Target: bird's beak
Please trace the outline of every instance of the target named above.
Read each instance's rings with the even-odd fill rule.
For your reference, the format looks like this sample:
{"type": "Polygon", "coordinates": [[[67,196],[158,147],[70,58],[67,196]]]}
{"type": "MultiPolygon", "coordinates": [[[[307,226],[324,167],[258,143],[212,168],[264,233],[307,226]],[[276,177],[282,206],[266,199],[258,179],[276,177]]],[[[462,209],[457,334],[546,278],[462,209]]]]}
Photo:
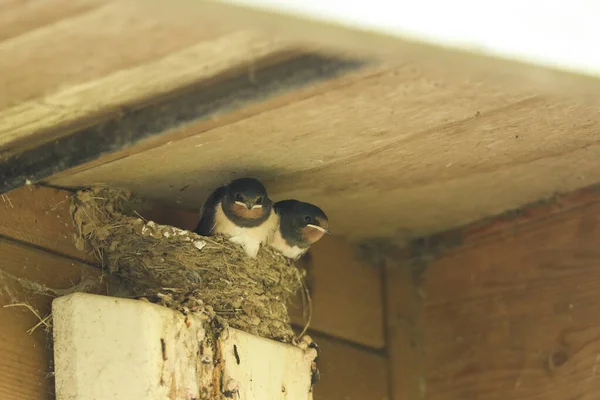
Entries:
{"type": "Polygon", "coordinates": [[[244,206],[249,210],[256,209],[261,209],[262,207],[262,205],[258,204],[253,204],[252,202],[248,202],[244,203],[245,202],[240,202],[236,201],[237,204],[244,206]]]}
{"type": "Polygon", "coordinates": [[[312,224],[308,224],[307,226],[318,230],[324,233],[325,234],[330,234],[330,232],[326,229],[320,226],[312,224]]]}

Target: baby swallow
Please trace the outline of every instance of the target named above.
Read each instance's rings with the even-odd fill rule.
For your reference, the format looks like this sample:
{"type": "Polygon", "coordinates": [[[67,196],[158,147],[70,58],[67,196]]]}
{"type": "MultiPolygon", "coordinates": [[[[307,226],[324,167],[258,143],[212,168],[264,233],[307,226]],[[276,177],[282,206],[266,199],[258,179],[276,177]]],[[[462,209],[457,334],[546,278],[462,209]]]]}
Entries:
{"type": "Polygon", "coordinates": [[[243,247],[248,256],[255,258],[261,245],[265,243],[277,226],[277,217],[273,211],[273,203],[268,197],[264,185],[256,179],[250,178],[241,178],[232,181],[228,184],[218,188],[209,196],[203,207],[201,220],[194,232],[204,236],[219,234],[229,237],[230,241],[243,247]]]}
{"type": "Polygon", "coordinates": [[[329,224],[326,214],[318,207],[312,204],[295,200],[283,200],[274,204],[275,213],[279,220],[279,225],[270,238],[268,242],[269,246],[279,251],[286,257],[293,259],[298,259],[307,252],[310,246],[322,238],[328,231],[329,224]]]}

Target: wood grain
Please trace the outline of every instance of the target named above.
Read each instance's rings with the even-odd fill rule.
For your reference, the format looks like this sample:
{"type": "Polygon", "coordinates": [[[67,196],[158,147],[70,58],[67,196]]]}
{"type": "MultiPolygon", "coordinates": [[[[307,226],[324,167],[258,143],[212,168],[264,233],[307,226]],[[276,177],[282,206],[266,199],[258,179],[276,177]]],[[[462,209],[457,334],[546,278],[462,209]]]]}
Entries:
{"type": "MultiPolygon", "coordinates": [[[[600,251],[597,244],[600,237],[600,203],[594,203],[524,221],[479,235],[469,234],[460,246],[447,251],[428,266],[423,287],[426,297],[424,310],[420,315],[423,332],[419,339],[425,346],[424,365],[427,378],[426,387],[428,398],[444,400],[483,400],[594,399],[600,397],[600,380],[596,378],[600,359],[600,302],[597,297],[597,288],[600,283],[600,251]]],[[[403,340],[401,336],[390,336],[392,366],[401,370],[408,368],[405,352],[395,351],[394,343],[403,340]]],[[[395,398],[404,399],[405,388],[398,379],[394,384],[395,398]]]]}
{"type": "Polygon", "coordinates": [[[284,48],[283,43],[246,31],[223,36],[175,51],[160,58],[125,68],[120,67],[113,72],[73,85],[64,84],[53,92],[47,93],[43,97],[21,102],[16,105],[0,110],[0,117],[3,122],[0,126],[0,145],[5,147],[5,157],[14,152],[24,150],[36,144],[36,139],[48,141],[54,136],[64,135],[60,128],[70,130],[122,114],[124,107],[139,107],[142,103],[201,82],[234,68],[249,65],[256,59],[275,53],[284,48]],[[6,149],[10,144],[10,151],[6,149]]]}
{"type": "MultiPolygon", "coordinates": [[[[32,98],[41,97],[57,89],[96,79],[109,73],[157,59],[196,43],[201,40],[207,40],[219,35],[208,24],[200,28],[192,22],[178,24],[166,23],[158,17],[146,14],[140,8],[126,2],[110,2],[101,7],[82,14],[72,16],[57,23],[41,27],[0,43],[0,74],[4,88],[0,101],[0,109],[32,98]]],[[[60,1],[55,6],[60,7],[60,1]]]]}
{"type": "Polygon", "coordinates": [[[75,2],[67,0],[5,0],[0,3],[0,41],[5,41],[39,28],[59,22],[61,20],[80,15],[90,11],[106,3],[106,1],[92,0],[82,0],[75,2]]]}
{"type": "Polygon", "coordinates": [[[414,266],[404,257],[392,257],[385,262],[386,318],[388,363],[390,382],[394,400],[419,400],[428,398],[427,385],[426,355],[430,349],[424,339],[426,331],[424,326],[423,315],[425,304],[422,289],[415,276],[414,266]]]}
{"type": "Polygon", "coordinates": [[[322,379],[314,386],[314,400],[389,400],[389,395],[387,389],[387,375],[385,359],[380,355],[328,338],[323,337],[316,334],[310,334],[320,348],[320,356],[318,362],[318,366],[322,379]]]}
{"type": "MultiPolygon", "coordinates": [[[[181,140],[207,132],[217,127],[231,124],[271,110],[282,108],[293,102],[298,102],[359,81],[365,78],[377,75],[389,69],[384,66],[372,65],[355,68],[341,60],[336,63],[323,63],[328,65],[321,65],[316,68],[303,68],[295,62],[293,58],[303,54],[296,51],[290,51],[270,55],[262,60],[254,59],[249,61],[247,67],[248,77],[253,77],[255,83],[249,82],[261,92],[260,85],[255,85],[259,81],[263,88],[262,92],[270,93],[271,88],[276,96],[261,96],[259,101],[249,101],[242,99],[239,92],[244,94],[248,91],[240,88],[228,102],[226,112],[213,113],[210,118],[200,119],[189,125],[177,126],[167,132],[148,138],[140,143],[105,154],[98,158],[54,174],[51,178],[57,181],[69,176],[110,163],[117,160],[160,147],[168,146],[181,140]],[[265,61],[264,68],[276,62],[286,61],[290,63],[285,69],[283,76],[274,76],[276,71],[259,71],[263,60],[265,61]],[[298,69],[295,73],[290,69],[298,69]],[[347,67],[338,68],[345,64],[347,67]],[[293,91],[289,86],[294,86],[293,91]],[[260,79],[257,75],[263,75],[260,79]]],[[[323,61],[328,57],[321,55],[323,61]]],[[[169,187],[170,191],[175,188],[169,187]]]]}
{"type": "Polygon", "coordinates": [[[59,172],[111,155],[116,150],[123,150],[182,127],[192,126],[199,121],[207,121],[231,110],[241,108],[245,105],[273,97],[292,88],[307,86],[362,67],[364,63],[360,60],[341,59],[311,52],[284,52],[280,54],[270,55],[255,62],[254,81],[248,78],[248,65],[239,66],[199,83],[192,88],[174,93],[151,102],[139,108],[135,107],[98,124],[81,127],[66,135],[13,155],[0,166],[0,191],[5,192],[21,185],[26,181],[39,182],[59,172]]]}
{"type": "Polygon", "coordinates": [[[72,193],[65,191],[42,187],[32,186],[27,186],[0,196],[0,235],[37,246],[78,259],[86,260],[91,262],[95,261],[92,256],[75,248],[74,235],[75,231],[69,209],[72,193]]]}
{"type": "Polygon", "coordinates": [[[101,274],[99,270],[43,251],[0,239],[0,254],[2,261],[0,268],[0,338],[0,398],[8,400],[54,399],[53,382],[51,376],[51,341],[49,335],[40,328],[30,334],[26,332],[40,321],[27,308],[19,307],[4,308],[7,304],[26,303],[32,306],[43,317],[49,314],[52,297],[29,293],[20,285],[6,275],[7,273],[16,278],[25,279],[55,289],[66,289],[79,282],[83,274],[89,276],[101,274]]]}
{"type": "MultiPolygon", "coordinates": [[[[0,84],[5,78],[3,94],[0,98],[0,147],[3,159],[19,154],[23,151],[57,139],[79,129],[120,117],[131,108],[138,108],[159,98],[198,84],[239,68],[244,69],[245,79],[260,87],[254,74],[266,58],[298,49],[290,43],[254,30],[225,29],[207,19],[171,19],[167,14],[153,12],[151,7],[131,1],[109,2],[83,1],[77,6],[63,6],[63,0],[44,0],[37,2],[3,2],[6,35],[12,35],[10,40],[1,41],[2,30],[0,30],[0,60],[11,59],[10,63],[0,61],[0,84]]],[[[285,91],[287,84],[284,79],[272,87],[285,91]]],[[[121,149],[121,143],[110,150],[121,149]]],[[[290,69],[290,75],[299,73],[290,69]]],[[[196,110],[200,116],[203,110],[196,110]]]]}
{"type": "Polygon", "coordinates": [[[312,97],[194,135],[98,167],[50,180],[54,184],[66,186],[99,183],[123,186],[169,204],[177,204],[189,209],[197,209],[210,190],[235,176],[250,175],[263,178],[273,199],[295,198],[316,203],[328,213],[335,233],[354,237],[387,236],[404,229],[414,236],[422,236],[461,225],[564,192],[600,182],[600,146],[596,133],[600,123],[598,107],[573,102],[561,97],[544,96],[525,90],[507,92],[501,87],[476,81],[452,81],[428,74],[426,70],[405,66],[390,69],[312,97]],[[252,152],[246,146],[248,136],[252,138],[252,152]]]}
{"type": "Polygon", "coordinates": [[[71,2],[60,0],[41,0],[37,1],[3,2],[0,20],[0,83],[5,87],[0,97],[0,146],[6,152],[8,145],[13,151],[17,142],[39,140],[42,135],[48,141],[80,124],[101,119],[104,114],[119,111],[119,107],[151,97],[160,95],[210,76],[225,66],[230,67],[240,60],[248,61],[263,54],[268,46],[278,41],[249,31],[222,30],[219,25],[209,22],[172,20],[151,12],[147,8],[131,2],[101,2],[90,0],[71,2]],[[47,131],[61,127],[62,132],[50,135],[47,131]]]}
{"type": "MultiPolygon", "coordinates": [[[[311,248],[310,282],[313,305],[313,313],[310,328],[333,336],[374,348],[381,348],[385,346],[384,333],[382,285],[380,270],[359,260],[352,244],[339,237],[329,236],[324,238],[311,248]]],[[[293,322],[300,326],[304,323],[300,301],[296,299],[295,306],[290,308],[293,322]]]]}

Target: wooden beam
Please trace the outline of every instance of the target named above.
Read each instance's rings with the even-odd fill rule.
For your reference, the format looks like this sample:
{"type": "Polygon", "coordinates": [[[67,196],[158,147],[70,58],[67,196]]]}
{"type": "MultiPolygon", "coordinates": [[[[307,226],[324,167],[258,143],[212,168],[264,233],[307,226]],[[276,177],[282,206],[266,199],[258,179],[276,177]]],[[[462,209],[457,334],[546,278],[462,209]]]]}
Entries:
{"type": "Polygon", "coordinates": [[[30,181],[35,182],[47,176],[98,158],[115,152],[144,141],[138,149],[156,146],[162,133],[202,119],[208,127],[224,114],[243,107],[360,67],[363,63],[357,59],[330,57],[253,30],[224,29],[208,20],[174,20],[132,2],[83,0],[75,6],[60,0],[46,0],[34,3],[3,2],[0,32],[0,60],[12,60],[0,63],[0,82],[6,88],[0,96],[0,159],[3,165],[1,193],[30,181]],[[93,62],[88,50],[92,46],[94,50],[93,62]]]}
{"type": "Polygon", "coordinates": [[[236,176],[251,175],[264,180],[273,199],[297,198],[317,204],[327,212],[335,233],[353,237],[390,236],[401,230],[416,238],[470,223],[478,219],[600,182],[600,150],[596,133],[600,124],[598,106],[573,102],[560,96],[545,96],[524,89],[511,91],[497,85],[474,81],[444,80],[427,70],[409,66],[378,68],[376,73],[319,94],[206,130],[194,135],[194,128],[186,129],[184,139],[83,171],[76,171],[50,179],[50,183],[62,186],[105,184],[127,188],[159,201],[197,211],[206,197],[215,187],[236,176]],[[248,136],[252,137],[253,151],[246,145],[248,136]]]}
{"type": "MultiPolygon", "coordinates": [[[[119,117],[132,108],[138,108],[163,96],[195,85],[236,68],[244,69],[250,74],[254,64],[264,62],[263,57],[268,57],[272,63],[277,59],[276,53],[285,52],[286,45],[274,39],[270,39],[252,32],[247,31],[222,36],[185,48],[154,61],[121,69],[116,72],[74,85],[44,95],[42,100],[38,97],[0,110],[0,146],[4,158],[66,135],[81,128],[112,118],[119,117]]],[[[278,56],[286,57],[285,53],[278,56]]]]}
{"type": "Polygon", "coordinates": [[[424,325],[423,313],[425,305],[425,298],[421,283],[421,262],[413,260],[402,248],[385,249],[378,248],[374,251],[380,252],[379,256],[385,259],[382,265],[385,284],[387,343],[389,378],[393,400],[423,400],[428,398],[427,386],[428,385],[426,363],[428,349],[425,337],[427,329],[424,325]]]}
{"type": "MultiPolygon", "coordinates": [[[[4,150],[7,143],[37,133],[32,131],[41,126],[47,130],[50,126],[43,124],[44,119],[54,125],[65,120],[51,116],[55,113],[69,117],[68,111],[75,108],[84,109],[93,116],[103,110],[98,110],[98,99],[88,104],[82,88],[93,89],[94,83],[102,83],[105,77],[152,64],[163,58],[204,41],[215,39],[223,35],[223,31],[208,22],[199,29],[198,24],[190,21],[176,24],[155,14],[149,14],[134,4],[118,1],[78,1],[76,6],[62,0],[43,0],[34,2],[14,2],[4,5],[2,30],[10,30],[13,36],[0,42],[0,82],[5,88],[0,95],[0,109],[3,113],[8,108],[13,108],[12,113],[3,114],[0,126],[0,144],[4,150]],[[93,47],[93,57],[88,50],[93,47]]],[[[129,80],[121,87],[107,86],[102,97],[109,102],[124,92],[131,91],[131,86],[140,87],[141,81],[129,80]]],[[[180,62],[162,71],[166,77],[183,71],[189,75],[189,65],[179,58],[180,62]]],[[[148,89],[142,89],[140,95],[144,96],[148,89]]],[[[146,78],[144,83],[154,87],[146,78]]],[[[200,64],[211,66],[211,61],[200,64]]],[[[190,59],[190,64],[198,60],[190,59]]],[[[236,49],[234,40],[232,49],[236,49]]]]}
{"type": "Polygon", "coordinates": [[[356,60],[347,60],[310,53],[301,53],[271,65],[267,60],[255,62],[254,79],[249,79],[247,67],[224,72],[218,76],[196,86],[193,90],[175,94],[163,101],[139,108],[135,107],[99,124],[84,128],[53,141],[11,156],[0,165],[0,192],[5,192],[29,182],[37,182],[62,171],[96,160],[102,156],[133,145],[143,140],[186,125],[215,117],[222,113],[234,110],[244,104],[265,99],[280,93],[341,74],[360,67],[363,63],[356,60]]]}

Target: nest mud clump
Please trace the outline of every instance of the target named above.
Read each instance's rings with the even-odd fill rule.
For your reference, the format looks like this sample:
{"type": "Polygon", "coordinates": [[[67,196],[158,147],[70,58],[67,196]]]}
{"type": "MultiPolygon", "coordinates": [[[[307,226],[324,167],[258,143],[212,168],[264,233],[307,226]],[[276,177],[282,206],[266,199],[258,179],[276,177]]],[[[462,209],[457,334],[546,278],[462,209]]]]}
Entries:
{"type": "Polygon", "coordinates": [[[191,232],[164,225],[159,225],[135,215],[135,203],[129,193],[105,188],[96,188],[78,192],[72,199],[71,212],[77,231],[76,244],[79,249],[92,251],[101,262],[102,267],[130,282],[132,296],[140,297],[186,313],[211,308],[215,315],[230,326],[261,336],[290,343],[294,337],[286,305],[303,286],[304,273],[285,258],[267,248],[263,248],[256,259],[249,258],[239,246],[219,237],[203,237],[191,232]]]}

